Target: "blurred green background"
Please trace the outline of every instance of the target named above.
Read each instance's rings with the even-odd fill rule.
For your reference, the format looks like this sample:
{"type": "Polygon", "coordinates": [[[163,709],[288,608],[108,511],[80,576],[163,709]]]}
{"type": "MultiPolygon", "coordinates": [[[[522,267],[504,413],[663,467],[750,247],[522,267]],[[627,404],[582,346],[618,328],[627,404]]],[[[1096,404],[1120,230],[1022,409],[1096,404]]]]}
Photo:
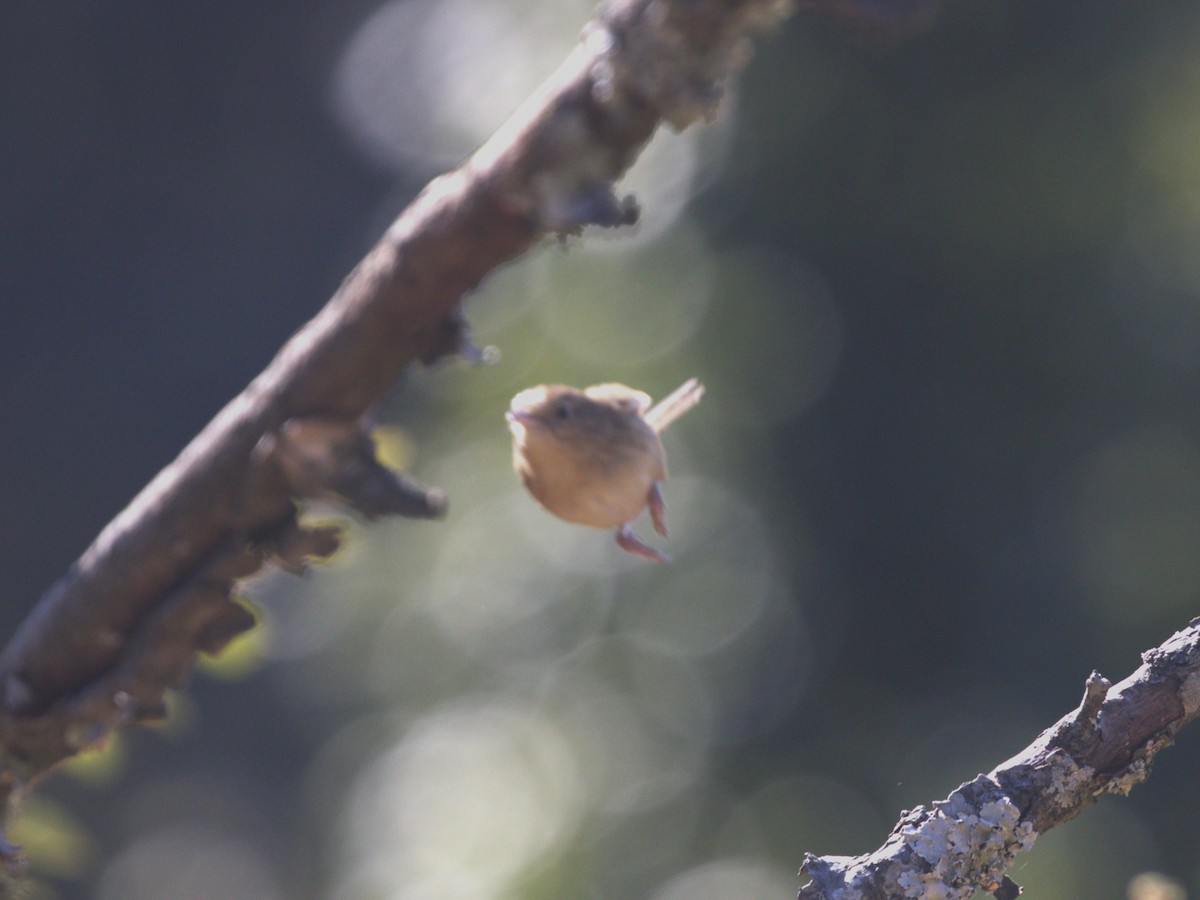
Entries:
{"type": "MultiPolygon", "coordinates": [[[[714,125],[657,139],[627,182],[646,210],[639,228],[546,247],[491,278],[467,306],[479,341],[503,352],[487,369],[449,363],[408,377],[382,410],[384,449],[452,498],[446,522],[353,524],[347,548],[309,578],[269,577],[251,587],[265,626],[177,698],[168,728],[131,734],[41,789],[19,828],[35,859],[38,898],[638,898],[789,898],[804,851],[852,855],[877,847],[902,809],[931,801],[1010,756],[1077,703],[1092,668],[1116,679],[1196,612],[1200,580],[1200,9],[1191,3],[948,1],[930,31],[900,43],[878,42],[800,16],[763,45],[714,125]],[[502,414],[512,393],[537,382],[625,381],[659,397],[693,374],[708,384],[706,401],[669,433],[673,566],[657,567],[619,553],[609,535],[562,524],[530,503],[512,476],[502,414]]],[[[427,178],[461,160],[565,56],[591,4],[482,0],[57,3],[0,4],[0,393],[5,635],[117,511],[306,321],[427,178]]],[[[1036,898],[1200,897],[1200,734],[1185,732],[1145,785],[1044,836],[1011,874],[1036,898]]]]}

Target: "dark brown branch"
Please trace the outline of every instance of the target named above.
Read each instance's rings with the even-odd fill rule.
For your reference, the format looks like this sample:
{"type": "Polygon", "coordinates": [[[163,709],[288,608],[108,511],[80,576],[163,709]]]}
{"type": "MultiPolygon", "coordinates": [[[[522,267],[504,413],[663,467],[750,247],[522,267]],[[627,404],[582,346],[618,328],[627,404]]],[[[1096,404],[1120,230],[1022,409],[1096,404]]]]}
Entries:
{"type": "Polygon", "coordinates": [[[1015,897],[1018,890],[1006,874],[1018,852],[1030,848],[1038,835],[1069,820],[1105,794],[1126,794],[1147,776],[1155,754],[1172,743],[1175,733],[1200,713],[1200,622],[1198,618],[1163,644],[1143,655],[1144,664],[1115,687],[1096,672],[1088,678],[1081,704],[1022,751],[990,772],[960,786],[945,800],[905,813],[881,848],[860,857],[807,857],[802,870],[812,881],[798,892],[800,900],[871,900],[912,897],[969,898],[978,889],[1000,897],[1015,897]]]}
{"type": "MultiPolygon", "coordinates": [[[[63,759],[100,740],[115,727],[162,716],[164,690],[184,679],[197,651],[214,652],[255,620],[231,595],[237,583],[271,562],[293,570],[335,549],[337,534],[299,524],[294,502],[307,498],[334,499],[368,517],[391,514],[432,517],[444,511],[444,497],[382,467],[375,459],[363,419],[408,365],[461,351],[472,357],[460,308],[461,298],[494,269],[524,252],[548,233],[576,233],[585,225],[627,225],[637,214],[631,200],[617,198],[612,189],[662,120],[680,129],[713,110],[724,80],[744,57],[746,36],[780,18],[787,5],[779,0],[616,0],[592,24],[586,41],[536,97],[462,168],[433,182],[389,229],[318,316],[291,340],[268,367],[108,526],[65,576],[41,599],[0,657],[0,799],[7,804],[63,759]]],[[[1017,852],[1107,793],[1125,793],[1147,776],[1152,759],[1200,709],[1200,625],[1194,624],[1145,656],[1145,665],[1115,687],[1093,673],[1080,706],[1018,755],[927,808],[906,812],[881,849],[859,858],[808,856],[801,898],[968,897],[978,888],[1011,898],[1018,890],[1006,874],[1017,852]]],[[[937,0],[802,0],[801,5],[876,32],[902,33],[924,26],[937,0]]],[[[0,859],[12,862],[17,852],[0,837],[0,859]]]]}
{"type": "Polygon", "coordinates": [[[662,120],[680,128],[712,112],[725,79],[746,57],[747,35],[778,20],[788,8],[777,0],[615,0],[589,28],[583,44],[544,88],[460,169],[431,183],[352,272],[326,307],[283,348],[271,364],[109,525],[62,579],[42,598],[0,657],[0,800],[12,800],[58,762],[101,739],[113,727],[161,715],[164,689],[183,680],[197,650],[212,651],[253,623],[253,616],[229,598],[234,585],[272,560],[294,568],[310,553],[327,551],[334,537],[328,532],[307,533],[296,521],[296,498],[332,497],[368,516],[392,513],[434,517],[444,509],[444,498],[378,466],[364,428],[364,418],[408,365],[462,350],[465,340],[460,302],[489,272],[527,250],[547,233],[576,233],[586,224],[616,225],[631,222],[636,212],[630,200],[617,200],[612,183],[627,169],[662,120]]]}

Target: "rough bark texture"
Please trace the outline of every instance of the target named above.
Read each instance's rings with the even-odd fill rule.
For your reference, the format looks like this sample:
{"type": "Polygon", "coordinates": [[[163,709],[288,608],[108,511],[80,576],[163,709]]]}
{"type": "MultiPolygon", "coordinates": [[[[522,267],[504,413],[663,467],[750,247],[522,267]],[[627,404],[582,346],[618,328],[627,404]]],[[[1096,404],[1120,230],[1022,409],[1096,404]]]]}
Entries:
{"type": "MultiPolygon", "coordinates": [[[[103,739],[113,728],[161,716],[164,692],[184,679],[198,651],[216,651],[255,620],[232,596],[237,583],[271,563],[295,569],[335,548],[338,534],[298,523],[295,501],[318,497],[336,500],[368,517],[395,514],[432,518],[444,512],[445,497],[379,465],[363,421],[408,365],[470,350],[460,300],[491,271],[553,233],[576,233],[586,224],[613,226],[633,221],[635,206],[614,196],[613,185],[663,121],[679,129],[712,112],[726,78],[747,59],[747,36],[777,22],[790,8],[784,0],[612,0],[585,33],[585,41],[548,83],[462,168],[430,183],[354,270],[327,305],[111,524],[39,602],[0,656],[0,809],[7,809],[60,761],[103,739]]],[[[1011,898],[1018,890],[1005,874],[1017,852],[1106,793],[1126,793],[1146,776],[1152,759],[1200,709],[1200,624],[1196,623],[1144,656],[1145,664],[1116,687],[1093,674],[1081,705],[1016,756],[931,806],[905,813],[881,849],[861,857],[807,857],[801,898],[968,897],[978,888],[1011,898]]],[[[892,35],[925,25],[937,0],[800,0],[799,6],[892,35]]],[[[0,896],[5,896],[20,855],[0,837],[0,896]]]]}
{"type": "Polygon", "coordinates": [[[444,511],[444,497],[378,465],[363,420],[408,365],[468,348],[459,301],[493,269],[519,255],[548,233],[575,233],[585,224],[618,225],[633,221],[632,201],[617,201],[612,188],[663,120],[680,129],[713,111],[725,79],[747,58],[747,36],[783,17],[789,8],[776,0],[617,0],[604,8],[558,73],[462,168],[431,182],[348,277],[326,307],[284,346],[272,363],[125,509],[39,603],[0,656],[0,801],[14,801],[55,764],[103,738],[114,727],[161,716],[164,691],[184,679],[197,651],[214,651],[255,621],[230,595],[235,585],[270,561],[299,568],[306,557],[331,550],[337,535],[303,528],[296,520],[295,500],[312,497],[333,498],[368,516],[392,514],[432,517],[444,511]]]}
{"type": "Polygon", "coordinates": [[[904,813],[884,844],[872,853],[857,857],[807,857],[801,871],[812,879],[797,895],[803,900],[882,900],[886,898],[969,898],[978,889],[1002,898],[1016,897],[1020,891],[1006,874],[1018,852],[1029,849],[1039,834],[1071,819],[1105,794],[1125,794],[1148,776],[1152,758],[1173,741],[1175,733],[1200,713],[1200,622],[1199,618],[1158,647],[1143,654],[1143,665],[1115,686],[1095,672],[1088,678],[1082,703],[1014,757],[959,787],[945,800],[904,813]]]}

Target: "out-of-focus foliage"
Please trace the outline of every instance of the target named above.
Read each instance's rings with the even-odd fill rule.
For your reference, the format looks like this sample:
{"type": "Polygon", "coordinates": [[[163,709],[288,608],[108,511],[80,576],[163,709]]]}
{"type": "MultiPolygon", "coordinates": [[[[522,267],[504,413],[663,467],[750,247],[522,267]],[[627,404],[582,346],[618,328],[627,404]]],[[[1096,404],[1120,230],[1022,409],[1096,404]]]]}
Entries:
{"type": "MultiPolygon", "coordinates": [[[[345,523],[352,540],[307,579],[276,575],[248,587],[266,625],[219,669],[242,680],[198,679],[167,729],[121,743],[121,776],[102,785],[60,776],[23,823],[46,898],[788,898],[804,851],[850,854],[876,847],[902,808],[936,799],[1017,750],[1077,702],[1088,671],[1123,677],[1147,649],[1198,613],[1200,561],[1200,11],[1174,3],[947,3],[930,32],[890,46],[798,19],[764,46],[712,127],[658,136],[626,183],[646,209],[637,229],[548,246],[492,277],[467,306],[479,342],[500,348],[500,362],[480,369],[452,363],[411,375],[381,411],[380,452],[451,495],[445,522],[345,523]],[[620,380],[661,396],[692,374],[708,384],[706,400],[668,433],[672,565],[660,568],[620,553],[609,535],[559,523],[533,505],[512,476],[502,414],[513,392],[535,383],[620,380]]],[[[563,58],[590,12],[589,4],[442,0],[302,3],[10,4],[0,9],[0,108],[6,164],[0,170],[4,510],[8,630],[97,530],[311,314],[424,180],[467,155],[563,58]]],[[[1146,785],[1043,837],[1013,874],[1037,898],[1200,896],[1195,736],[1186,733],[1146,785]]]]}

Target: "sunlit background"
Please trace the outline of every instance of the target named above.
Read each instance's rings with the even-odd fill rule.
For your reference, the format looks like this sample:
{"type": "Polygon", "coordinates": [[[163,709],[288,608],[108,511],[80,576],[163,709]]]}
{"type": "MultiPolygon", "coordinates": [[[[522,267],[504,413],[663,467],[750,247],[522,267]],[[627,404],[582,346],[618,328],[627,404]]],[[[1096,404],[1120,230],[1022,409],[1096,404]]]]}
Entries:
{"type": "MultiPolygon", "coordinates": [[[[1200,9],[1169,2],[1064,4],[949,1],[930,32],[890,45],[800,18],[764,46],[710,127],[657,136],[625,183],[645,211],[636,229],[548,245],[489,279],[467,305],[477,341],[501,351],[493,366],[450,363],[410,375],[380,411],[383,455],[450,494],[445,522],[350,522],[346,547],[307,578],[269,575],[247,588],[264,624],[196,677],[163,730],[132,733],[53,780],[31,801],[15,835],[33,855],[36,900],[621,898],[744,900],[792,897],[804,852],[855,854],[877,847],[899,814],[1000,763],[1076,704],[1093,667],[1116,680],[1200,608],[1200,9]],[[531,502],[512,475],[503,412],[512,394],[535,383],[622,381],[660,397],[694,374],[709,387],[703,403],[668,432],[668,567],[623,555],[609,534],[559,523],[531,502]]],[[[588,2],[445,0],[90,4],[0,5],[0,417],[6,634],[103,525],[313,313],[424,181],[466,157],[565,57],[592,11],[588,2]]],[[[1130,799],[1112,798],[1039,841],[1012,873],[1033,898],[1200,899],[1200,738],[1187,732],[1130,799]]]]}

